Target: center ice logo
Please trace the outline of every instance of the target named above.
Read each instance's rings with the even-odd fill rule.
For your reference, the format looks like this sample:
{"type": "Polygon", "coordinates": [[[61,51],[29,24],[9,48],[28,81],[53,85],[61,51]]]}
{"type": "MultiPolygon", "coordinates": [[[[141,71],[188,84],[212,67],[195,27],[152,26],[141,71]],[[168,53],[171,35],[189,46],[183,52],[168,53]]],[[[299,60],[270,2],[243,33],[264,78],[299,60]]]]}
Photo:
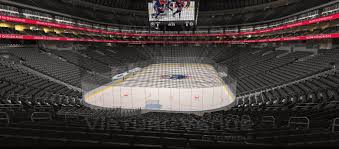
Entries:
{"type": "Polygon", "coordinates": [[[191,78],[189,76],[180,74],[175,74],[173,75],[162,75],[161,78],[162,79],[179,80],[191,78]]]}

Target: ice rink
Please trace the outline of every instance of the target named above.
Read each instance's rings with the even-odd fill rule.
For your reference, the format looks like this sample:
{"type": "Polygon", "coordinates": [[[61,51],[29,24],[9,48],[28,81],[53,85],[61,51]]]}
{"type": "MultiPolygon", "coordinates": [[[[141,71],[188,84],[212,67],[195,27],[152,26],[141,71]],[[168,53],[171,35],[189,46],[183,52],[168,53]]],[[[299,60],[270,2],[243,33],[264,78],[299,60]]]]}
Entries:
{"type": "Polygon", "coordinates": [[[85,94],[84,101],[88,104],[101,107],[111,108],[115,108],[119,107],[129,109],[136,109],[138,108],[152,110],[179,111],[203,111],[216,109],[224,107],[232,103],[235,99],[235,93],[222,81],[217,72],[211,65],[205,64],[193,64],[187,63],[183,64],[171,63],[164,63],[160,64],[152,64],[133,74],[128,74],[124,79],[116,80],[111,83],[93,90],[85,94]]]}

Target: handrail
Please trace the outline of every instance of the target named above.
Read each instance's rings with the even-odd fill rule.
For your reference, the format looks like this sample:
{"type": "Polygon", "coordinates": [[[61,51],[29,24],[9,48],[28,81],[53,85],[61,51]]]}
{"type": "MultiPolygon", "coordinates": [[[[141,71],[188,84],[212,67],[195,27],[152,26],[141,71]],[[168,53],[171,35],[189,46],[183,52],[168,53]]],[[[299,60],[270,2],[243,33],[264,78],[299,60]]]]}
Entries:
{"type": "Polygon", "coordinates": [[[36,120],[52,120],[52,116],[50,112],[34,112],[32,113],[30,118],[32,119],[30,120],[34,122],[36,120]],[[40,116],[37,117],[35,116],[39,114],[46,114],[47,116],[40,117],[40,116]]]}
{"type": "Polygon", "coordinates": [[[277,126],[275,124],[275,120],[276,120],[274,116],[263,116],[262,118],[262,122],[266,122],[274,124],[273,125],[273,126],[277,126]]]}
{"type": "Polygon", "coordinates": [[[23,105],[19,104],[0,104],[0,106],[20,106],[21,107],[23,105]]]}
{"type": "Polygon", "coordinates": [[[251,120],[251,117],[248,115],[242,115],[241,118],[241,120],[245,119],[246,120],[251,120]]]}
{"type": "Polygon", "coordinates": [[[0,117],[0,120],[6,120],[8,125],[10,122],[10,118],[7,112],[0,112],[0,115],[3,115],[5,117],[0,117]]]}
{"type": "Polygon", "coordinates": [[[239,119],[241,117],[238,115],[231,115],[231,118],[234,119],[239,119]]]}
{"type": "Polygon", "coordinates": [[[0,109],[14,109],[23,108],[23,105],[19,104],[0,104],[0,109]]]}
{"type": "Polygon", "coordinates": [[[305,117],[290,117],[288,123],[288,127],[290,127],[292,123],[293,124],[306,124],[307,127],[305,128],[309,129],[310,123],[310,122],[309,118],[305,117]],[[306,123],[304,122],[293,122],[291,121],[295,119],[303,119],[307,121],[306,123]]]}
{"type": "Polygon", "coordinates": [[[35,105],[34,104],[33,109],[53,109],[53,107],[52,106],[42,105],[35,105]]]}
{"type": "Polygon", "coordinates": [[[317,105],[319,103],[298,103],[300,104],[296,105],[296,107],[306,107],[314,105],[317,105]]]}
{"type": "Polygon", "coordinates": [[[331,132],[334,133],[336,132],[335,129],[336,126],[339,126],[339,124],[336,123],[337,120],[339,120],[339,117],[338,117],[334,119],[332,125],[331,132]]]}
{"type": "Polygon", "coordinates": [[[241,127],[244,127],[251,126],[253,123],[250,116],[248,115],[242,115],[241,118],[240,122],[241,120],[241,127]],[[251,124],[249,125],[244,125],[247,123],[251,124]]]}

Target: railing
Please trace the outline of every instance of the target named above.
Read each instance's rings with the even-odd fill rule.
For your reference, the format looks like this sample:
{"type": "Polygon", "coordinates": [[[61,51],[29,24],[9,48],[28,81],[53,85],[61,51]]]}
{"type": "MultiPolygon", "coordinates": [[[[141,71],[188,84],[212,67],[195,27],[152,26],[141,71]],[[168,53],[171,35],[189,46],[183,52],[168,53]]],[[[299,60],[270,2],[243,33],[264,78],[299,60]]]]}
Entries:
{"type": "Polygon", "coordinates": [[[7,125],[10,123],[10,118],[8,114],[9,113],[4,112],[0,112],[0,121],[5,121],[7,125]]]}
{"type": "Polygon", "coordinates": [[[248,115],[242,115],[241,118],[241,128],[244,129],[248,129],[246,130],[251,129],[253,123],[250,116],[248,115]]]}
{"type": "Polygon", "coordinates": [[[0,109],[6,109],[13,110],[22,109],[23,107],[23,105],[19,104],[0,104],[0,109]]]}
{"type": "Polygon", "coordinates": [[[239,115],[232,115],[231,117],[231,121],[233,121],[234,127],[235,125],[234,129],[240,129],[241,127],[241,120],[239,115]]]}
{"type": "Polygon", "coordinates": [[[335,118],[333,121],[331,131],[333,133],[337,132],[335,129],[335,127],[339,126],[339,124],[337,124],[337,120],[339,120],[339,118],[335,118]]]}
{"type": "Polygon", "coordinates": [[[267,124],[268,123],[272,125],[273,127],[277,127],[276,126],[275,122],[276,120],[274,116],[264,116],[263,115],[262,120],[261,122],[267,124]]]}
{"type": "Polygon", "coordinates": [[[295,106],[297,108],[306,108],[314,106],[318,104],[319,103],[301,103],[295,106]]]}
{"type": "Polygon", "coordinates": [[[32,122],[36,121],[37,120],[52,120],[52,116],[50,112],[34,112],[30,115],[32,116],[30,117],[32,122]]]}
{"type": "Polygon", "coordinates": [[[306,126],[306,129],[309,129],[310,123],[310,122],[309,118],[305,117],[290,117],[288,122],[288,126],[290,129],[291,125],[301,125],[306,126]],[[303,120],[307,122],[300,121],[296,121],[298,120],[303,120]]]}
{"type": "Polygon", "coordinates": [[[54,108],[52,106],[42,105],[34,105],[33,108],[35,110],[49,110],[54,111],[54,108]]]}

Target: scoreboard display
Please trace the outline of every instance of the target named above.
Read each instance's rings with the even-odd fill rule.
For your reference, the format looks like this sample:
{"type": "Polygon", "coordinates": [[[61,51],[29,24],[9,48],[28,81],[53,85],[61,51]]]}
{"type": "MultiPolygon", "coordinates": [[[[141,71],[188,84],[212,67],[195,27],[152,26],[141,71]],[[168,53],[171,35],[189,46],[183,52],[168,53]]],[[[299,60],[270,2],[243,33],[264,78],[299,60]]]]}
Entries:
{"type": "Polygon", "coordinates": [[[196,25],[196,5],[195,1],[191,0],[152,0],[154,1],[148,3],[149,19],[149,20],[151,27],[155,28],[159,28],[161,26],[169,26],[171,27],[181,25],[188,27],[192,27],[196,25]]]}

